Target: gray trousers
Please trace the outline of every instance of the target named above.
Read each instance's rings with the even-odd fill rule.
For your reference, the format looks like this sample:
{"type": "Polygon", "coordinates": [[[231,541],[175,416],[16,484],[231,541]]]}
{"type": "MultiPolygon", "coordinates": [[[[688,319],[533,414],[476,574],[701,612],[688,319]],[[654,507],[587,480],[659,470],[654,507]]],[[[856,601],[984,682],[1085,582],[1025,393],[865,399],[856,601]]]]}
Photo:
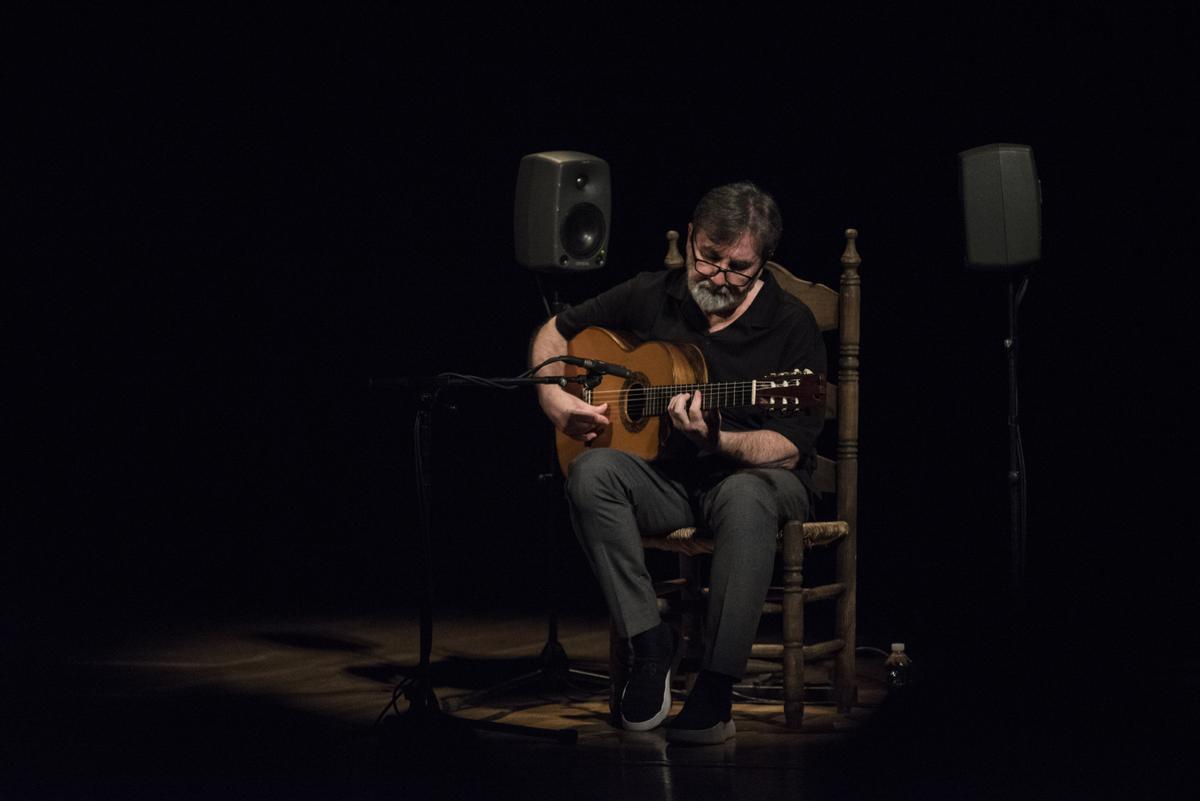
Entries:
{"type": "Polygon", "coordinates": [[[698,497],[695,506],[687,487],[640,458],[612,449],[586,451],[571,464],[566,486],[573,527],[597,577],[619,635],[628,638],[656,626],[661,621],[641,542],[641,535],[661,535],[686,526],[703,526],[712,531],[714,548],[706,622],[706,646],[702,668],[739,678],[743,675],[773,571],[778,532],[788,519],[807,519],[810,504],[807,490],[793,471],[773,468],[750,468],[732,474],[698,497]]]}

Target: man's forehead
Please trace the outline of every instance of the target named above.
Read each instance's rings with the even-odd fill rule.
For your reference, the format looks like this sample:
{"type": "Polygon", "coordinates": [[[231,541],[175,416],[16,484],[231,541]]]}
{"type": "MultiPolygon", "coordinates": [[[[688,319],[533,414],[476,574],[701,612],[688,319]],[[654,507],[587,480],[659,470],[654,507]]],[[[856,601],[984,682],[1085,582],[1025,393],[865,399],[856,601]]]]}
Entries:
{"type": "Polygon", "coordinates": [[[743,231],[737,240],[728,244],[717,244],[703,228],[697,227],[697,244],[720,252],[724,255],[736,260],[752,260],[758,257],[758,250],[756,241],[748,230],[743,231]]]}

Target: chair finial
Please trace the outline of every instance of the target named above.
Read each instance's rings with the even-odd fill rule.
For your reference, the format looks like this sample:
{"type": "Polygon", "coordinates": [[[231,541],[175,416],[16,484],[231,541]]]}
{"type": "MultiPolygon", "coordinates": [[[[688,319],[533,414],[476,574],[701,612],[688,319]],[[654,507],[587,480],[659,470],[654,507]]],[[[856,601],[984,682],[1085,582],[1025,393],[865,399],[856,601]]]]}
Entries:
{"type": "Polygon", "coordinates": [[[844,251],[840,260],[843,266],[844,270],[852,272],[857,270],[861,262],[861,258],[857,250],[856,241],[858,234],[857,229],[851,228],[847,228],[844,233],[846,243],[844,251]]]}
{"type": "Polygon", "coordinates": [[[668,244],[666,254],[664,258],[664,264],[669,269],[684,267],[684,259],[678,247],[679,233],[674,230],[668,230],[666,236],[668,244]]]}

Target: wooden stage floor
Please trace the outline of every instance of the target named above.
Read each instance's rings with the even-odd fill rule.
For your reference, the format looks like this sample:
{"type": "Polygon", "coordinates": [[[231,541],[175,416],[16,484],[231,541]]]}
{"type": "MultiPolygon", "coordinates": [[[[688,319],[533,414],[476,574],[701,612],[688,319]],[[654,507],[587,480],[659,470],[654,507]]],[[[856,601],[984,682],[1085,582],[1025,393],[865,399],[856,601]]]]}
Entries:
{"type": "MultiPolygon", "coordinates": [[[[738,736],[726,746],[667,748],[661,732],[627,733],[608,726],[606,692],[583,679],[566,686],[533,681],[458,710],[453,716],[536,727],[542,736],[504,734],[403,715],[398,725],[375,725],[397,686],[417,665],[419,636],[416,614],[365,614],[312,615],[137,627],[117,637],[28,636],[5,655],[5,798],[146,797],[164,798],[259,797],[374,798],[689,799],[967,798],[1072,797],[1078,774],[1051,775],[1032,769],[1027,749],[1002,737],[981,736],[973,718],[955,717],[946,705],[908,719],[886,714],[905,707],[885,697],[881,657],[860,657],[861,705],[844,717],[827,705],[810,705],[802,732],[786,731],[779,703],[737,703],[738,736]],[[574,745],[552,739],[567,728],[578,732],[574,745]],[[992,757],[972,759],[978,748],[994,753],[992,757]]],[[[545,617],[528,613],[441,613],[435,618],[432,674],[437,697],[451,705],[467,694],[535,669],[547,634],[545,617]]],[[[560,623],[560,639],[575,669],[604,670],[608,627],[604,619],[566,616],[560,623]]],[[[1085,781],[1080,787],[1116,787],[1109,781],[1085,781]]],[[[1046,718],[1030,726],[1060,725],[1046,718]]]]}

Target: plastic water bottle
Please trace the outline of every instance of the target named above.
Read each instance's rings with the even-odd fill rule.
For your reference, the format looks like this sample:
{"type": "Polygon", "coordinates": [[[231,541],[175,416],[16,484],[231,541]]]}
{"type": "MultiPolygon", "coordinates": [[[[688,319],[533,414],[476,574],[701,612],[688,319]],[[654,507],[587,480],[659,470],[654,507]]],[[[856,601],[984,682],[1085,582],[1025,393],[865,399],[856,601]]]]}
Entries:
{"type": "Polygon", "coordinates": [[[905,643],[891,643],[891,652],[885,661],[885,665],[887,669],[887,681],[890,689],[894,689],[903,687],[911,683],[911,659],[905,652],[905,643]]]}

